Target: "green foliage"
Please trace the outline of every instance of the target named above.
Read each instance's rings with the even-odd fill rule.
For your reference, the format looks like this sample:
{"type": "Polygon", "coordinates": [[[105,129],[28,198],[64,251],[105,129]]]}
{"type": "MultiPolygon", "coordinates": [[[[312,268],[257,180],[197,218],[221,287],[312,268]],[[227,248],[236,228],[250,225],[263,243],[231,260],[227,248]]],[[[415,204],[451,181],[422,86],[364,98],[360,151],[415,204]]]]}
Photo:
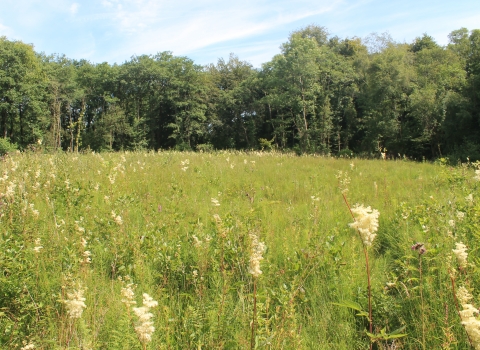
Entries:
{"type": "Polygon", "coordinates": [[[455,284],[475,287],[480,281],[477,265],[478,215],[476,162],[452,167],[445,158],[436,164],[295,155],[277,152],[228,152],[204,153],[159,152],[66,154],[13,153],[1,163],[0,198],[0,263],[2,271],[0,289],[0,348],[19,348],[32,342],[38,348],[142,349],[136,328],[140,322],[133,308],[142,305],[142,293],[148,293],[159,305],[150,309],[155,330],[146,348],[249,348],[252,322],[255,318],[255,346],[276,349],[364,349],[370,341],[379,347],[440,348],[446,344],[467,350],[468,340],[456,313],[449,274],[457,267],[452,250],[459,241],[470,247],[467,270],[458,272],[455,284]],[[337,188],[336,172],[348,170],[350,181],[348,198],[380,210],[379,234],[370,250],[373,330],[368,334],[368,298],[365,274],[365,261],[354,232],[347,226],[352,220],[337,188]],[[255,282],[250,272],[251,233],[255,233],[267,248],[260,263],[261,274],[255,282]],[[66,302],[77,289],[82,291],[84,307],[80,318],[70,318],[66,302]],[[125,305],[125,288],[130,282],[136,304],[125,305]],[[421,256],[410,248],[415,242],[422,242],[428,251],[421,256]]]}
{"type": "Polygon", "coordinates": [[[391,156],[421,160],[446,156],[479,158],[480,121],[479,110],[480,30],[458,29],[449,34],[450,43],[445,48],[439,45],[426,33],[409,44],[395,43],[388,34],[373,34],[364,39],[331,37],[326,28],[310,25],[292,32],[278,54],[259,69],[231,54],[229,59],[202,67],[185,57],[176,57],[170,52],[136,56],[120,65],[97,64],[82,60],[73,60],[59,55],[47,56],[35,53],[31,45],[0,37],[0,135],[18,145],[19,149],[27,149],[41,140],[44,149],[78,151],[165,149],[196,150],[198,145],[211,144],[216,149],[252,150],[270,147],[258,140],[273,140],[271,147],[278,150],[294,150],[299,154],[337,154],[348,148],[357,154],[378,155],[379,149],[387,148],[391,156]]]}
{"type": "Polygon", "coordinates": [[[0,138],[0,155],[4,155],[14,151],[17,150],[17,145],[13,143],[11,143],[9,139],[5,138],[0,138]]]}

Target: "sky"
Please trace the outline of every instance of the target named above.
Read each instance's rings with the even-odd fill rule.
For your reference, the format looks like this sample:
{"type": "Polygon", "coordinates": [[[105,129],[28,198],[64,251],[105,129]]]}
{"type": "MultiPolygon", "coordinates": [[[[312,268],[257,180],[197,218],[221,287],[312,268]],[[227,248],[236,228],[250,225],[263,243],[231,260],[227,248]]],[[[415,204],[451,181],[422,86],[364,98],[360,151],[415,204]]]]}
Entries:
{"type": "Polygon", "coordinates": [[[135,55],[152,54],[169,50],[176,56],[185,56],[202,65],[216,63],[220,57],[227,60],[231,52],[256,67],[271,60],[273,56],[279,53],[281,44],[286,42],[291,32],[313,24],[325,27],[331,35],[343,38],[359,37],[364,38],[373,33],[388,33],[395,41],[409,43],[426,32],[442,45],[448,44],[448,33],[460,28],[480,29],[480,0],[273,0],[78,0],[0,0],[0,36],[5,36],[10,40],[18,40],[34,45],[35,50],[47,54],[63,54],[72,59],[86,59],[94,63],[123,63],[135,55]]]}

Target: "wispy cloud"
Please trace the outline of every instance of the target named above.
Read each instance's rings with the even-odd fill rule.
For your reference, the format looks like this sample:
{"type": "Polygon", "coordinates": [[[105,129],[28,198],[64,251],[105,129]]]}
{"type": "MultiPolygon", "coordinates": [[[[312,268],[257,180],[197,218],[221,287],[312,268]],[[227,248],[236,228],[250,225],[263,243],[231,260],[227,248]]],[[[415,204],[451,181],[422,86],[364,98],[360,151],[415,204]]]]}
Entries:
{"type": "Polygon", "coordinates": [[[69,12],[73,15],[75,15],[78,11],[78,9],[80,5],[78,3],[74,3],[70,5],[69,12]]]}
{"type": "MultiPolygon", "coordinates": [[[[334,10],[342,1],[318,1],[306,0],[293,3],[285,1],[272,2],[247,0],[228,3],[224,1],[214,0],[202,2],[200,7],[197,1],[183,0],[175,3],[167,2],[143,0],[134,1],[130,0],[103,0],[103,9],[111,20],[108,26],[115,27],[120,32],[124,33],[123,39],[124,43],[110,52],[111,57],[128,57],[134,54],[149,54],[167,50],[172,51],[178,55],[188,55],[208,47],[236,40],[257,37],[285,27],[292,23],[316,16],[334,10]]],[[[274,48],[278,50],[278,42],[274,48]]],[[[256,45],[253,39],[251,44],[256,45]]]]}
{"type": "Polygon", "coordinates": [[[410,41],[425,32],[433,36],[441,43],[450,31],[463,26],[473,30],[480,22],[480,1],[458,0],[451,4],[445,1],[440,6],[437,0],[316,0],[157,0],[0,0],[0,34],[34,44],[39,51],[63,53],[72,58],[86,58],[96,62],[108,61],[120,63],[136,54],[152,54],[162,51],[172,51],[176,55],[184,55],[202,63],[215,62],[219,56],[227,58],[230,52],[236,52],[241,59],[249,61],[256,66],[271,59],[279,50],[280,44],[286,41],[291,31],[313,23],[326,27],[332,34],[342,37],[365,36],[372,32],[389,32],[396,41],[410,41]]]}

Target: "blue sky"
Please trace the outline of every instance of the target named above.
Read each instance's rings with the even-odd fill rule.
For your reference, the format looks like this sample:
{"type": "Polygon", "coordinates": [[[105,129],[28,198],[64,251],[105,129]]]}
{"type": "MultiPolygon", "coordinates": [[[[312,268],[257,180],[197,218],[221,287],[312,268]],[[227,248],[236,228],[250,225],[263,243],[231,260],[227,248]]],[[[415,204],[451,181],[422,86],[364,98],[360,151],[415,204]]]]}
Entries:
{"type": "Polygon", "coordinates": [[[280,45],[285,42],[292,31],[313,24],[326,27],[331,34],[342,38],[357,36],[363,38],[374,32],[381,33],[388,32],[395,41],[410,42],[425,33],[434,37],[438,43],[444,45],[448,43],[448,34],[453,30],[463,27],[470,29],[480,29],[480,0],[435,1],[431,0],[294,0],[194,0],[0,0],[0,36],[33,44],[38,52],[64,54],[68,57],[78,59],[83,58],[95,63],[122,63],[134,55],[151,54],[163,51],[172,51],[174,55],[189,57],[199,64],[216,63],[219,57],[227,58],[231,52],[258,68],[279,52],[280,45]]]}

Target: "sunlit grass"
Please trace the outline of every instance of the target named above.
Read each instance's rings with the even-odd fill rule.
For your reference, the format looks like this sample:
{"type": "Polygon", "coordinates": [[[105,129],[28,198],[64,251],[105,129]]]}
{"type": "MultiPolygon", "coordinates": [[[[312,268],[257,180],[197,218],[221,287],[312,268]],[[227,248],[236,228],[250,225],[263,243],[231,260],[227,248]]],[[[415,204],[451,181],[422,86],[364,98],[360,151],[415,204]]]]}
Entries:
{"type": "MultiPolygon", "coordinates": [[[[255,314],[254,347],[270,349],[363,349],[367,347],[368,321],[334,304],[349,299],[367,308],[365,264],[359,239],[348,226],[351,218],[338,187],[337,171],[347,172],[351,180],[348,189],[349,204],[362,203],[380,211],[380,227],[371,252],[374,334],[385,328],[388,333],[404,325],[407,336],[393,342],[399,347],[417,349],[424,335],[427,348],[440,348],[447,343],[468,349],[468,342],[455,309],[446,262],[458,240],[470,246],[471,262],[475,261],[479,209],[476,200],[478,187],[472,166],[449,168],[436,164],[394,161],[328,158],[287,154],[227,152],[215,153],[146,152],[141,153],[69,154],[15,154],[5,158],[1,166],[1,260],[3,274],[0,283],[1,346],[14,349],[35,343],[36,348],[151,349],[245,349],[251,347],[252,318],[255,314]],[[120,278],[135,284],[135,300],[140,307],[143,292],[160,303],[152,312],[155,331],[148,342],[134,331],[138,323],[122,302],[121,289],[125,284],[120,278]],[[266,245],[254,299],[252,277],[249,273],[251,233],[266,245]],[[79,284],[84,290],[85,308],[80,319],[70,318],[64,301],[79,284]],[[420,313],[418,255],[409,248],[415,242],[425,243],[427,251],[423,259],[423,295],[426,303],[420,313]],[[456,220],[458,210],[466,213],[465,219],[456,220]],[[91,262],[85,261],[86,249],[90,252],[91,262]],[[258,309],[253,313],[253,301],[256,297],[258,309]],[[464,200],[472,192],[474,202],[464,200]],[[35,250],[39,238],[43,249],[35,250]],[[427,327],[422,329],[421,314],[427,327]],[[455,218],[455,227],[448,225],[455,218]]],[[[468,282],[473,289],[479,277],[475,267],[470,267],[468,282]]],[[[391,346],[392,340],[377,343],[379,348],[391,346]]]]}

